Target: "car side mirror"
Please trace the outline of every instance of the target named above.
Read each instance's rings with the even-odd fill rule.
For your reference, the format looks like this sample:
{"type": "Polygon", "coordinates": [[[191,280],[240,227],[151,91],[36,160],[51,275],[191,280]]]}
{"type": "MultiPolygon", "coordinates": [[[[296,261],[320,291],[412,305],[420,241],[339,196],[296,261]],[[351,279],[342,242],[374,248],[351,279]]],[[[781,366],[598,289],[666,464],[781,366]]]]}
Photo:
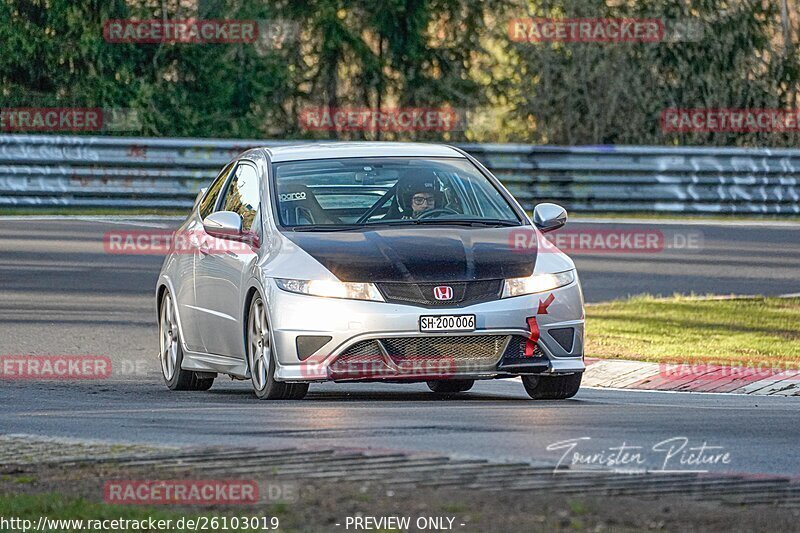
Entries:
{"type": "Polygon", "coordinates": [[[240,215],[231,211],[217,211],[207,216],[203,221],[204,230],[210,235],[223,238],[234,238],[241,237],[242,233],[242,219],[240,215]]]}
{"type": "Polygon", "coordinates": [[[535,226],[543,233],[553,231],[562,227],[566,224],[568,216],[566,210],[562,207],[556,204],[550,203],[541,203],[535,206],[533,221],[535,226]]]}

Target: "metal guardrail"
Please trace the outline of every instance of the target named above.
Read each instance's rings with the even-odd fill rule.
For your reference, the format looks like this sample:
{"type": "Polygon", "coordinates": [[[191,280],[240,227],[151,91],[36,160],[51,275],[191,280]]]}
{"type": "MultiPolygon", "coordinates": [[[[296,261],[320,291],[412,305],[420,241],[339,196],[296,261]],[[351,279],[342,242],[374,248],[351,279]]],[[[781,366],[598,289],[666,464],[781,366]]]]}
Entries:
{"type": "MultiPolygon", "coordinates": [[[[542,201],[555,201],[574,211],[737,213],[760,214],[800,214],[800,149],[685,148],[626,146],[562,147],[502,144],[472,144],[459,146],[478,158],[500,178],[527,209],[542,201]]],[[[199,188],[208,183],[224,164],[248,147],[294,144],[290,141],[179,139],[28,135],[1,135],[0,140],[0,207],[15,206],[70,207],[189,207],[199,188]]]]}

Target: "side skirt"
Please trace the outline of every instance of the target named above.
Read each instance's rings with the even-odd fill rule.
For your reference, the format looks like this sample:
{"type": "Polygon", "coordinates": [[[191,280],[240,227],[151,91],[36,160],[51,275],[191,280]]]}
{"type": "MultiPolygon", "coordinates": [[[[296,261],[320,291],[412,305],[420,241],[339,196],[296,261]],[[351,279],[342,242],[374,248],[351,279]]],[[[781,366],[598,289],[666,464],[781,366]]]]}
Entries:
{"type": "Polygon", "coordinates": [[[224,374],[228,374],[241,379],[249,379],[246,362],[242,360],[226,356],[188,351],[184,349],[182,369],[201,372],[214,372],[224,374]]]}

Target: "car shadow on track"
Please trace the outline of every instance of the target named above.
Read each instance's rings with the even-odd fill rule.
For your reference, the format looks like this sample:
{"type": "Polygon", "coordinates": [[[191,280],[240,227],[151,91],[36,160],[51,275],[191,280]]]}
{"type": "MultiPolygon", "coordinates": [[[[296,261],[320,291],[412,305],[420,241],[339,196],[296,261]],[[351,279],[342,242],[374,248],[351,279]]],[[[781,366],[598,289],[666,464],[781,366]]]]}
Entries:
{"type": "MultiPolygon", "coordinates": [[[[445,402],[471,403],[500,402],[509,404],[520,403],[540,405],[573,403],[579,400],[557,401],[533,401],[522,391],[513,395],[512,390],[502,393],[497,393],[486,391],[474,391],[459,393],[445,394],[416,390],[398,389],[392,390],[390,385],[380,389],[373,386],[361,389],[356,385],[337,385],[329,385],[325,389],[317,390],[312,386],[304,400],[299,400],[272,402],[265,401],[264,404],[287,404],[300,405],[304,403],[323,402],[445,402]]],[[[225,398],[241,398],[247,400],[257,401],[252,392],[246,388],[225,388],[221,387],[197,394],[198,397],[206,395],[220,399],[225,398]]]]}

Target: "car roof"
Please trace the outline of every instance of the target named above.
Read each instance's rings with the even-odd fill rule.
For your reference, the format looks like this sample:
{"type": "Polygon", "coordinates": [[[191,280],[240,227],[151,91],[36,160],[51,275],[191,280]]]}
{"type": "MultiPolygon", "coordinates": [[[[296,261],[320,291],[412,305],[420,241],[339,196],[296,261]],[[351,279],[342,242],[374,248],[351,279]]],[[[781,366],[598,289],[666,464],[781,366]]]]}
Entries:
{"type": "Polygon", "coordinates": [[[300,161],[304,160],[367,157],[456,157],[461,158],[465,157],[461,152],[451,146],[434,144],[393,142],[354,142],[310,143],[264,148],[273,162],[300,161]]]}

